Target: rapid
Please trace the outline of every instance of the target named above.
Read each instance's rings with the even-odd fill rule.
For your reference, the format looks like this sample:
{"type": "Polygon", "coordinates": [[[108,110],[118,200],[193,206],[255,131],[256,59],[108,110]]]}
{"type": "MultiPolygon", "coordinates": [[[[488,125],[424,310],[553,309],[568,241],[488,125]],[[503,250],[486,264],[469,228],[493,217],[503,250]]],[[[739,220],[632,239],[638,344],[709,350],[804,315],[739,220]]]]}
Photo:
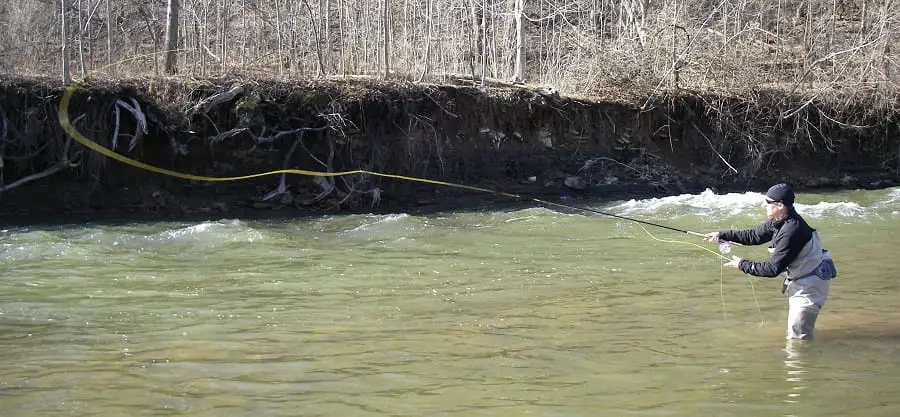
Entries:
{"type": "MultiPolygon", "coordinates": [[[[108,415],[284,416],[594,416],[598,415],[863,416],[900,415],[900,360],[900,271],[895,244],[900,241],[900,188],[798,195],[796,209],[819,234],[839,269],[811,344],[788,344],[784,338],[788,302],[780,293],[780,279],[749,278],[693,244],[716,250],[695,237],[594,214],[538,206],[493,211],[329,216],[288,220],[212,219],[200,222],[94,223],[3,228],[0,224],[0,416],[108,415]]],[[[765,220],[762,194],[707,192],[654,199],[604,202],[577,200],[578,205],[698,232],[754,227],[765,220]]],[[[731,254],[754,260],[767,258],[765,247],[733,247],[731,254]]]]}

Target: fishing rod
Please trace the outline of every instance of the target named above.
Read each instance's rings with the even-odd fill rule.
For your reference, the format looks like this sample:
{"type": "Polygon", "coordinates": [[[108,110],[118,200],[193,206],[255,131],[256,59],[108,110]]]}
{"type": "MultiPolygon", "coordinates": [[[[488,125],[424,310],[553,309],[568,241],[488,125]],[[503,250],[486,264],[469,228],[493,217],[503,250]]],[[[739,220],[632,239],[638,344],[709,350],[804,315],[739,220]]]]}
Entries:
{"type": "MultiPolygon", "coordinates": [[[[698,237],[704,238],[707,236],[700,233],[674,227],[652,222],[637,219],[591,208],[582,206],[578,206],[560,203],[552,202],[536,198],[529,198],[511,194],[484,189],[478,190],[490,192],[494,194],[515,197],[522,200],[535,202],[543,205],[560,207],[572,210],[589,212],[628,221],[660,228],[681,233],[683,233],[698,237]]],[[[742,245],[734,241],[729,243],[741,246],[742,245]]]]}
{"type": "MultiPolygon", "coordinates": [[[[703,238],[708,237],[701,233],[677,228],[656,223],[637,219],[611,213],[586,207],[551,202],[535,198],[530,198],[528,200],[547,205],[567,208],[568,209],[585,211],[637,223],[656,227],[703,238]]],[[[739,246],[743,246],[742,244],[735,242],[720,240],[720,243],[727,242],[727,243],[739,246]]]]}
{"type": "Polygon", "coordinates": [[[682,233],[698,236],[703,236],[702,234],[686,230],[660,224],[628,217],[582,206],[577,206],[559,203],[556,203],[534,198],[531,198],[530,200],[541,204],[566,208],[568,209],[584,211],[620,219],[633,222],[647,225],[682,233]]]}

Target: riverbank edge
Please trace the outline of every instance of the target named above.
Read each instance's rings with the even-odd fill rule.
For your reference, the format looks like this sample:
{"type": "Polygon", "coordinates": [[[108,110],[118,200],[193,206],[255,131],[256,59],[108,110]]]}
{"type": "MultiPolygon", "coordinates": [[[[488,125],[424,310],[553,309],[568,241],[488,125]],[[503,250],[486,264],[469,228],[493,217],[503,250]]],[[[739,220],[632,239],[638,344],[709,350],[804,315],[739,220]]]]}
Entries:
{"type": "Polygon", "coordinates": [[[158,78],[89,81],[74,94],[69,112],[75,128],[104,147],[112,148],[134,160],[180,172],[213,177],[236,176],[288,168],[328,172],[359,170],[441,181],[519,195],[521,201],[496,194],[413,181],[354,175],[343,177],[273,176],[226,184],[173,178],[117,162],[70,142],[57,121],[63,89],[56,81],[40,78],[0,77],[4,186],[44,173],[65,161],[74,165],[0,193],[0,218],[4,224],[209,218],[276,218],[345,213],[422,212],[488,209],[534,203],[533,198],[555,202],[662,197],[711,189],[717,192],[761,190],[775,182],[787,181],[800,190],[883,188],[900,184],[899,99],[872,96],[863,91],[821,98],[770,90],[725,94],[678,91],[601,101],[562,96],[550,87],[505,84],[477,85],[460,79],[440,85],[370,79],[263,80],[238,77],[216,79],[158,78]]]}

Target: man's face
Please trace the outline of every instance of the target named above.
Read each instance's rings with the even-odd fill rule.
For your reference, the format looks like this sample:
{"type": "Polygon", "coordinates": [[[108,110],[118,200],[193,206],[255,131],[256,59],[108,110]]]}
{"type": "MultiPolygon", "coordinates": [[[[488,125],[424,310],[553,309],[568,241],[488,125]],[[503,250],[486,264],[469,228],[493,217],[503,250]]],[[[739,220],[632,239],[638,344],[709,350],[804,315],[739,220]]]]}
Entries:
{"type": "Polygon", "coordinates": [[[767,217],[772,218],[778,218],[783,217],[786,211],[785,205],[781,202],[771,200],[766,197],[766,211],[767,217]]]}

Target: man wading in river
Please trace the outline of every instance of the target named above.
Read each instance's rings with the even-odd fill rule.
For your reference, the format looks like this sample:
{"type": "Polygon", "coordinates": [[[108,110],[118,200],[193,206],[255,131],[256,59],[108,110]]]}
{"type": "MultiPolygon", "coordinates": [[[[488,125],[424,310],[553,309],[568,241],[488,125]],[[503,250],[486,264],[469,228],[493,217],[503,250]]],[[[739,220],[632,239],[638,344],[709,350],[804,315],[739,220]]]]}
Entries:
{"type": "Polygon", "coordinates": [[[743,272],[758,277],[775,277],[786,271],[781,292],[789,296],[789,306],[787,332],[787,339],[812,339],[815,323],[819,312],[825,304],[829,290],[830,279],[836,276],[834,265],[827,251],[823,250],[816,230],[810,227],[793,207],[795,196],[788,184],[776,184],[766,192],[766,213],[769,220],[756,228],[738,231],[734,230],[707,233],[703,235],[707,242],[715,243],[727,241],[748,245],[759,245],[771,241],[769,248],[771,255],[769,261],[755,262],[734,256],[726,265],[737,268],[743,272]]]}

